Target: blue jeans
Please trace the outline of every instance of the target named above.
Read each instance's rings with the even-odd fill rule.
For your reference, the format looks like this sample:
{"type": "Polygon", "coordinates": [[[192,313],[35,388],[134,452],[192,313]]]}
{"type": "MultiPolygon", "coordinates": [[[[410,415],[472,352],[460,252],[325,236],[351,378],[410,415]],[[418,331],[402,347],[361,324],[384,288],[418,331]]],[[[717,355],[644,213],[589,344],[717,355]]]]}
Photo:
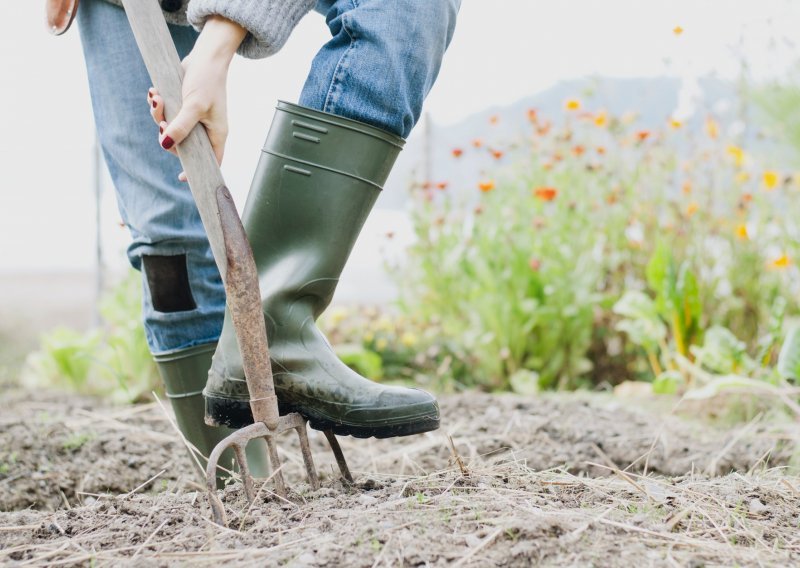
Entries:
{"type": "MultiPolygon", "coordinates": [[[[143,317],[149,347],[154,354],[163,354],[217,341],[221,330],[225,304],[224,289],[192,196],[176,178],[181,168],[177,159],[157,146],[157,132],[144,101],[150,81],[123,10],[101,0],[83,0],[77,13],[99,141],[115,186],[119,210],[134,240],[127,250],[131,266],[143,272],[143,317]],[[158,282],[170,282],[168,289],[155,289],[153,274],[165,275],[158,282]]],[[[420,116],[423,101],[438,74],[443,54],[452,36],[460,0],[319,0],[316,10],[324,14],[332,36],[315,58],[298,104],[368,123],[406,138],[420,116]]],[[[180,57],[188,55],[198,35],[191,27],[169,26],[180,57]]]]}

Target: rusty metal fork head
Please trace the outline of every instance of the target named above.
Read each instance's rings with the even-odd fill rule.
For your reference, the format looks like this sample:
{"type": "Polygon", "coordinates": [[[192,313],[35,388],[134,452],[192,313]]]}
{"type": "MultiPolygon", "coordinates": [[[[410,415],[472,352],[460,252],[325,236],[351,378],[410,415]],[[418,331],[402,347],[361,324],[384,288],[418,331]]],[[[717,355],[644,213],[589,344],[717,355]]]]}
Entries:
{"type": "Polygon", "coordinates": [[[310,449],[306,428],[306,421],[300,414],[292,413],[279,418],[277,426],[272,430],[264,422],[258,422],[238,430],[221,441],[210,454],[206,472],[206,483],[214,521],[221,525],[227,525],[223,504],[216,492],[216,476],[220,457],[226,449],[231,448],[242,479],[247,500],[250,504],[256,497],[254,482],[247,463],[245,448],[251,440],[263,438],[266,442],[273,473],[272,475],[276,493],[283,498],[287,497],[286,485],[283,476],[275,438],[280,434],[289,430],[295,430],[298,435],[304,464],[309,483],[313,490],[319,489],[319,482],[310,449]]]}
{"type": "MultiPolygon", "coordinates": [[[[226,449],[231,448],[243,481],[246,497],[251,504],[255,496],[254,482],[247,463],[245,448],[250,440],[265,438],[272,467],[276,493],[286,499],[286,487],[281,470],[276,441],[278,434],[294,429],[298,435],[305,468],[311,487],[315,490],[320,486],[309,445],[305,418],[296,412],[280,417],[275,392],[256,267],[246,235],[228,189],[223,186],[217,189],[216,198],[226,257],[223,270],[228,309],[233,322],[245,372],[254,424],[238,430],[221,441],[211,452],[207,466],[206,477],[209,498],[215,522],[225,526],[225,516],[223,504],[216,492],[216,475],[220,457],[226,449]]],[[[325,432],[345,481],[353,481],[338,443],[332,432],[325,432]]]]}

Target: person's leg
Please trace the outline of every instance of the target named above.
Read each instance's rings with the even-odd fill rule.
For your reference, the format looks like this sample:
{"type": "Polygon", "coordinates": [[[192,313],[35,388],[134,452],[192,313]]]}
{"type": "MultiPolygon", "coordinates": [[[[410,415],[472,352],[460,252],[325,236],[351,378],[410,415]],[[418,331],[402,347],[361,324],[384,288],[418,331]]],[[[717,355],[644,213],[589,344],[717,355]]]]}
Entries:
{"type": "MultiPolygon", "coordinates": [[[[147,89],[151,84],[124,12],[121,8],[100,0],[83,0],[77,16],[88,74],[93,108],[99,139],[115,188],[120,213],[133,238],[127,254],[131,265],[143,274],[143,316],[148,344],[157,362],[183,435],[206,456],[227,431],[206,426],[203,422],[203,406],[200,392],[205,384],[211,356],[221,329],[225,303],[225,293],[197,209],[188,186],[176,180],[181,168],[178,158],[160,148],[157,142],[158,130],[150,115],[146,99],[147,89]]],[[[179,55],[184,58],[192,48],[198,34],[191,27],[169,26],[179,55]]]]}
{"type": "Polygon", "coordinates": [[[424,100],[436,80],[445,51],[451,41],[461,0],[319,0],[316,10],[324,15],[332,36],[315,57],[299,101],[301,105],[366,123],[406,138],[420,117],[424,100]]]}
{"type": "MultiPolygon", "coordinates": [[[[95,120],[100,142],[116,191],[120,213],[133,238],[128,250],[128,257],[132,267],[143,271],[144,321],[148,344],[153,354],[162,354],[216,341],[220,332],[225,301],[224,291],[191,193],[186,185],[176,180],[181,168],[178,158],[158,147],[158,128],[151,118],[146,99],[147,89],[151,84],[123,10],[102,0],[87,0],[81,3],[78,20],[87,68],[95,120]]],[[[169,26],[180,56],[184,57],[193,47],[197,34],[191,27],[169,26]]]]}
{"type": "MultiPolygon", "coordinates": [[[[439,428],[439,412],[434,397],[417,389],[379,385],[357,374],[339,360],[314,322],[330,302],[347,258],[404,142],[400,135],[407,135],[420,115],[422,103],[439,69],[441,59],[452,32],[458,2],[373,0],[341,0],[318,7],[326,10],[333,37],[316,58],[299,106],[280,103],[242,215],[259,272],[276,390],[282,412],[296,411],[308,418],[312,428],[361,437],[389,437],[420,433],[439,428]],[[398,29],[402,23],[408,36],[401,41],[398,29]]],[[[252,422],[242,364],[230,321],[226,320],[204,394],[208,421],[238,427],[252,422]]]]}

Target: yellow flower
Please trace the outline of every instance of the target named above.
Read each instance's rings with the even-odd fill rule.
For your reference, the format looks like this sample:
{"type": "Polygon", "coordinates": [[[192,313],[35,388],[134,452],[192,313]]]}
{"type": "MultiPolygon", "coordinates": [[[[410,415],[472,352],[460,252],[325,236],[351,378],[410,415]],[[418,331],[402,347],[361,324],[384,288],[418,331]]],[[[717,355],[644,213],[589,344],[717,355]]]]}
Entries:
{"type": "Polygon", "coordinates": [[[402,344],[407,347],[411,347],[417,343],[417,338],[412,332],[406,332],[402,334],[400,339],[402,344]]]}
{"type": "Polygon", "coordinates": [[[348,311],[345,307],[336,307],[330,311],[330,320],[332,325],[337,326],[349,316],[348,311]]]}
{"type": "Polygon", "coordinates": [[[745,153],[743,149],[735,145],[729,145],[726,150],[728,154],[732,157],[735,165],[738,168],[742,166],[744,162],[745,158],[745,153]]]}
{"type": "Polygon", "coordinates": [[[682,127],[683,125],[682,121],[679,120],[674,118],[670,118],[669,123],[670,127],[677,130],[678,129],[682,127]]]}
{"type": "Polygon", "coordinates": [[[736,174],[735,179],[736,183],[743,183],[747,182],[750,178],[750,174],[748,172],[744,171],[740,171],[736,174]]]}
{"type": "Polygon", "coordinates": [[[371,342],[374,338],[374,334],[370,331],[367,332],[363,334],[363,341],[367,343],[371,342]]]}
{"type": "Polygon", "coordinates": [[[382,351],[386,349],[388,345],[388,341],[385,338],[381,337],[376,342],[375,346],[378,351],[382,351]]]}
{"type": "Polygon", "coordinates": [[[737,237],[743,240],[747,240],[749,237],[749,235],[746,224],[739,224],[736,228],[736,233],[737,237]]]}
{"type": "Polygon", "coordinates": [[[608,116],[606,111],[601,111],[595,115],[594,120],[594,124],[599,127],[605,127],[608,121],[608,116]]]}
{"type": "Polygon", "coordinates": [[[581,107],[581,101],[578,99],[574,98],[572,99],[568,99],[565,103],[565,108],[570,111],[576,111],[580,109],[581,107]]]}
{"type": "Polygon", "coordinates": [[[719,126],[717,122],[711,117],[707,117],[705,124],[705,129],[708,136],[713,139],[717,138],[719,134],[719,126]]]}
{"type": "Polygon", "coordinates": [[[389,331],[393,329],[392,320],[385,315],[380,317],[376,323],[376,329],[382,331],[389,331]]]}
{"type": "Polygon", "coordinates": [[[691,202],[687,205],[686,210],[686,215],[689,217],[693,216],[699,209],[699,204],[696,202],[691,202]]]}
{"type": "Polygon", "coordinates": [[[772,260],[771,266],[774,268],[783,269],[788,267],[791,263],[791,260],[785,253],[779,257],[773,261],[772,260]]]}
{"type": "Polygon", "coordinates": [[[764,172],[763,171],[762,179],[764,187],[768,190],[774,189],[778,184],[780,180],[780,177],[778,173],[774,171],[769,170],[764,172]]]}
{"type": "Polygon", "coordinates": [[[675,27],[674,27],[672,31],[673,31],[674,35],[678,36],[682,34],[684,31],[684,29],[679,25],[675,27]]]}

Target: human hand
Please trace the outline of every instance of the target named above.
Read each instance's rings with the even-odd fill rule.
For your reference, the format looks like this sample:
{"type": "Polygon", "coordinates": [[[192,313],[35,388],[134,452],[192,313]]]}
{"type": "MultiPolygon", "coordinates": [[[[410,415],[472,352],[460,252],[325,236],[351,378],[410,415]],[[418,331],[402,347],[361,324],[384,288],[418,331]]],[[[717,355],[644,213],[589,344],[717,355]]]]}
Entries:
{"type": "MultiPolygon", "coordinates": [[[[149,89],[147,98],[152,118],[159,126],[159,143],[166,150],[176,154],[176,145],[180,144],[199,122],[205,127],[217,160],[221,164],[228,132],[226,83],[229,65],[238,47],[246,35],[246,30],[237,24],[220,16],[212,16],[207,21],[192,51],[182,62],[184,72],[181,109],[170,123],[165,120],[163,99],[155,88],[149,89]]],[[[185,172],[181,172],[179,179],[186,182],[185,172]]]]}

